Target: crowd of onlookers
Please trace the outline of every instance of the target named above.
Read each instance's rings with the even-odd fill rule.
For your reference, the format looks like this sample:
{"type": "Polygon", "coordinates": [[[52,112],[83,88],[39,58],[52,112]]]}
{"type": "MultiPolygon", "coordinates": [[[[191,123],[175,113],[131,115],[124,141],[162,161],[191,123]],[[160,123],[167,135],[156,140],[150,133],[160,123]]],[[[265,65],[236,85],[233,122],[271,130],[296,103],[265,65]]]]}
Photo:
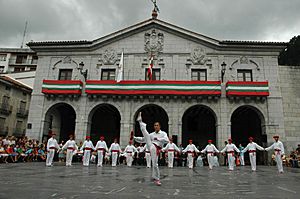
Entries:
{"type": "MultiPolygon", "coordinates": [[[[37,140],[32,139],[28,139],[26,136],[18,138],[13,136],[1,137],[0,135],[0,163],[9,163],[24,162],[41,161],[45,161],[47,152],[46,147],[47,141],[45,140],[42,144],[37,140]]],[[[298,146],[294,152],[293,150],[290,154],[286,154],[284,158],[284,162],[286,166],[297,168],[299,167],[300,157],[300,143],[298,146]]],[[[186,154],[176,152],[174,159],[174,166],[186,166],[186,154]]],[[[133,165],[146,165],[145,157],[145,153],[136,153],[134,159],[133,165]]],[[[195,160],[195,164],[200,163],[197,160],[201,159],[201,165],[207,165],[206,155],[202,154],[195,160]]],[[[159,160],[159,165],[167,165],[166,153],[161,153],[159,160]]],[[[57,160],[61,161],[65,161],[65,151],[60,151],[56,158],[57,160]]],[[[79,153],[74,156],[74,161],[81,161],[82,157],[82,153],[79,153]]],[[[120,154],[119,161],[118,159],[119,164],[125,163],[125,157],[120,154]]],[[[105,164],[110,164],[110,159],[105,159],[105,164]]],[[[136,149],[142,148],[142,145],[136,145],[136,149]]],[[[63,146],[64,142],[63,141],[58,145],[63,146]]],[[[81,141],[78,146],[81,147],[82,145],[81,141]]],[[[182,150],[182,146],[178,146],[182,150]]],[[[96,153],[95,154],[91,157],[95,157],[96,153]]]]}

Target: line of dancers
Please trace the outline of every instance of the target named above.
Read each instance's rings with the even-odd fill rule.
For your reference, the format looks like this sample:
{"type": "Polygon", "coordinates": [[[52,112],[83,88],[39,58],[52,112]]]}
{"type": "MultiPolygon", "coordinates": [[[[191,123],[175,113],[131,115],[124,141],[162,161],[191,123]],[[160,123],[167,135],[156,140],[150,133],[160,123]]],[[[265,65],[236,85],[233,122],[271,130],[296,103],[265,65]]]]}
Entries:
{"type": "MultiPolygon", "coordinates": [[[[249,136],[249,144],[241,151],[232,143],[232,139],[228,138],[228,143],[220,152],[211,141],[213,140],[209,140],[207,145],[201,152],[197,149],[192,140],[189,140],[189,143],[182,153],[187,153],[188,167],[192,169],[193,168],[194,156],[197,153],[206,153],[210,171],[212,169],[215,161],[214,158],[214,154],[220,153],[225,156],[227,153],[229,171],[233,171],[235,163],[235,152],[240,153],[244,153],[248,151],[251,165],[252,171],[256,171],[256,150],[267,151],[274,150],[278,171],[283,174],[282,157],[284,154],[284,148],[283,143],[279,140],[279,136],[273,136],[275,142],[270,147],[264,148],[253,142],[253,138],[249,136]]],[[[146,129],[146,125],[142,120],[142,115],[140,112],[136,120],[139,122],[143,137],[137,137],[133,136],[134,140],[139,143],[146,143],[142,150],[143,152],[144,150],[148,169],[149,167],[150,169],[152,161],[152,177],[156,185],[161,185],[160,178],[160,173],[158,165],[158,158],[161,151],[168,153],[168,166],[172,168],[173,167],[174,153],[176,151],[180,153],[180,150],[172,140],[168,138],[167,133],[161,130],[160,122],[154,122],[154,132],[149,134],[146,129]],[[163,147],[166,143],[167,145],[163,147]]],[[[107,146],[103,136],[100,137],[100,139],[94,147],[89,135],[86,139],[80,149],[80,151],[84,151],[83,156],[83,166],[89,166],[90,157],[93,151],[97,151],[98,159],[97,166],[102,167],[103,159],[107,151],[111,156],[112,162],[112,166],[115,167],[117,163],[118,155],[122,152],[120,146],[117,142],[116,138],[108,150],[107,146]]],[[[56,134],[53,133],[47,144],[47,152],[46,166],[52,166],[53,159],[56,149],[58,153],[61,150],[67,150],[66,157],[66,166],[71,166],[73,156],[79,149],[74,139],[73,135],[70,135],[70,139],[60,148],[55,138],[56,134]]],[[[124,151],[128,167],[132,165],[134,155],[137,151],[133,144],[133,140],[130,140],[124,151]]]]}

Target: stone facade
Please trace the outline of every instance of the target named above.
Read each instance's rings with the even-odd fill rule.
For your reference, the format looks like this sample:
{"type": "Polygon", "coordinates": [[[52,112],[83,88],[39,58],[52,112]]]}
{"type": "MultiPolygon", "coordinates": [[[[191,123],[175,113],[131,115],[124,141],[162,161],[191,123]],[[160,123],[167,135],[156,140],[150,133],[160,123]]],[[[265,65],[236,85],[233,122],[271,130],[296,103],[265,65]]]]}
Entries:
{"type": "MultiPolygon", "coordinates": [[[[285,47],[285,43],[246,42],[232,41],[219,41],[181,28],[157,19],[150,19],[93,41],[63,42],[34,42],[27,44],[38,54],[39,58],[31,104],[31,110],[29,116],[29,122],[33,127],[27,130],[27,135],[32,138],[42,139],[49,131],[47,113],[51,108],[61,103],[68,104],[76,112],[75,128],[76,140],[82,140],[91,129],[91,124],[94,111],[102,104],[109,104],[116,108],[120,115],[120,142],[122,146],[126,145],[129,139],[128,133],[134,128],[136,114],[141,108],[150,104],[160,106],[168,114],[168,132],[170,136],[174,135],[178,136],[178,143],[182,143],[183,117],[187,110],[194,106],[200,106],[209,111],[215,119],[216,145],[222,148],[224,140],[231,136],[231,121],[233,113],[242,107],[246,113],[250,109],[257,113],[261,127],[260,132],[266,139],[262,142],[266,145],[272,143],[272,135],[279,134],[285,142],[295,135],[293,130],[290,134],[286,134],[284,122],[284,109],[279,74],[284,73],[278,65],[277,57],[281,49],[285,47]],[[102,71],[106,69],[117,69],[119,64],[122,50],[124,54],[124,80],[145,80],[145,72],[149,62],[149,56],[154,55],[154,68],[159,68],[161,80],[182,80],[191,81],[192,69],[205,69],[207,73],[207,81],[221,81],[221,63],[226,62],[226,68],[224,80],[221,84],[222,96],[173,96],[163,95],[127,96],[109,95],[87,96],[84,84],[81,96],[43,95],[42,90],[43,79],[58,80],[60,69],[72,69],[72,79],[85,81],[78,69],[79,63],[84,62],[84,68],[88,70],[87,80],[100,80],[102,71]],[[261,81],[268,81],[270,94],[268,97],[254,96],[230,97],[226,96],[226,81],[238,81],[237,70],[248,70],[252,72],[252,78],[254,82],[261,81]]],[[[59,121],[55,131],[59,133],[59,121]]]]}
{"type": "Polygon", "coordinates": [[[300,67],[298,66],[295,67],[291,66],[279,66],[280,89],[281,89],[283,105],[284,119],[285,128],[286,142],[289,144],[286,144],[287,150],[290,151],[295,150],[300,142],[300,91],[299,93],[300,87],[300,67]]]}

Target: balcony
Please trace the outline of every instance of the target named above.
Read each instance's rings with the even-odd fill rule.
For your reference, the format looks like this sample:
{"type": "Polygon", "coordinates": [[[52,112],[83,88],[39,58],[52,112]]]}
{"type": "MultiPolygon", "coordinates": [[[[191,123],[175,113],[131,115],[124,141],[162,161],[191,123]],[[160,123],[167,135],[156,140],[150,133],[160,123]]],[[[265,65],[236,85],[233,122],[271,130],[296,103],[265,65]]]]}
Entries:
{"type": "Polygon", "coordinates": [[[164,81],[166,80],[158,81],[146,81],[136,80],[138,81],[130,80],[122,81],[118,83],[116,81],[108,80],[87,80],[86,85],[85,92],[89,95],[143,95],[149,95],[180,96],[221,96],[221,81],[164,81]]]}
{"type": "Polygon", "coordinates": [[[265,97],[269,96],[269,90],[268,81],[260,82],[248,82],[234,81],[230,81],[226,83],[226,96],[240,96],[261,97],[265,97]]]}
{"type": "Polygon", "coordinates": [[[0,105],[0,114],[8,115],[11,114],[13,107],[7,103],[3,103],[1,104],[0,105]]]}
{"type": "Polygon", "coordinates": [[[17,117],[22,118],[26,118],[28,115],[29,111],[21,108],[17,109],[17,114],[16,112],[17,117]]]}
{"type": "Polygon", "coordinates": [[[82,81],[78,80],[43,80],[42,89],[42,93],[49,95],[81,95],[82,89],[82,81]]]}

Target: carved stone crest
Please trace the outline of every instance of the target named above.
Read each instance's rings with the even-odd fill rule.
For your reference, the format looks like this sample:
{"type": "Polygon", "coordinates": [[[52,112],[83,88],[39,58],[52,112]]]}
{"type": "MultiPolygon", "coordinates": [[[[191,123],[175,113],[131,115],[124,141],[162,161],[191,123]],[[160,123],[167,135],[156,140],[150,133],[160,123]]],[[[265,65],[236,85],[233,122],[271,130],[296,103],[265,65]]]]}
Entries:
{"type": "Polygon", "coordinates": [[[242,56],[240,59],[240,64],[248,64],[248,60],[246,56],[242,56]]]}
{"type": "Polygon", "coordinates": [[[70,56],[67,56],[62,60],[63,64],[70,64],[71,62],[72,61],[70,56]]]}
{"type": "Polygon", "coordinates": [[[207,60],[205,52],[202,48],[198,47],[199,48],[195,48],[191,53],[191,60],[193,64],[198,65],[196,64],[201,64],[201,65],[205,64],[207,60]]]}
{"type": "Polygon", "coordinates": [[[151,32],[147,32],[144,37],[145,39],[145,51],[149,53],[150,54],[154,54],[154,55],[159,53],[163,51],[164,40],[164,36],[163,33],[158,33],[154,28],[151,32]]]}
{"type": "Polygon", "coordinates": [[[117,54],[115,50],[111,48],[109,48],[105,50],[103,56],[102,54],[103,64],[107,65],[111,65],[115,64],[115,63],[117,60],[118,59],[117,54]]]}

